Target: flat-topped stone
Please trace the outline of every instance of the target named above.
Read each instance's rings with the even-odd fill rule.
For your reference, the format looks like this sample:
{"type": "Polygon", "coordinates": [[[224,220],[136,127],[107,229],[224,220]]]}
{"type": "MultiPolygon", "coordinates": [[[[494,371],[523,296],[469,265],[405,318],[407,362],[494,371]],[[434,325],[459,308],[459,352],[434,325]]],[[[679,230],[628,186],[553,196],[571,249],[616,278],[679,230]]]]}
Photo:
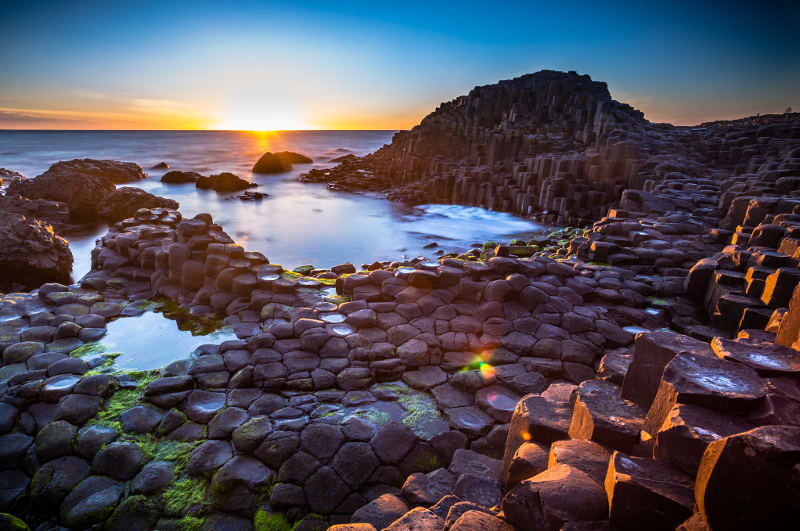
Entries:
{"type": "Polygon", "coordinates": [[[667,364],[678,354],[688,352],[697,355],[714,356],[713,352],[707,344],[685,335],[664,331],[637,334],[634,350],[633,359],[628,367],[621,393],[622,398],[633,401],[644,408],[649,408],[655,398],[663,371],[667,364]]]}
{"type": "Polygon", "coordinates": [[[772,376],[795,375],[800,374],[800,351],[771,342],[755,339],[740,339],[732,340],[719,337],[712,340],[711,346],[715,353],[722,359],[735,361],[751,367],[764,376],[772,376]]]}
{"type": "Polygon", "coordinates": [[[655,399],[645,419],[643,430],[651,436],[656,435],[676,403],[688,403],[710,408],[718,411],[742,414],[752,411],[766,395],[767,389],[765,381],[752,369],[742,364],[711,357],[688,354],[679,354],[666,367],[655,399]]]}
{"type": "Polygon", "coordinates": [[[693,482],[690,477],[658,460],[628,456],[620,452],[614,452],[610,462],[604,484],[608,498],[610,518],[612,522],[625,528],[635,529],[639,528],[656,529],[667,531],[672,530],[691,515],[693,504],[693,482]]]}
{"type": "Polygon", "coordinates": [[[608,381],[600,380],[587,380],[578,386],[575,391],[574,409],[569,431],[570,438],[590,440],[617,449],[630,452],[638,441],[645,414],[645,410],[631,401],[620,398],[620,387],[608,381]]]}

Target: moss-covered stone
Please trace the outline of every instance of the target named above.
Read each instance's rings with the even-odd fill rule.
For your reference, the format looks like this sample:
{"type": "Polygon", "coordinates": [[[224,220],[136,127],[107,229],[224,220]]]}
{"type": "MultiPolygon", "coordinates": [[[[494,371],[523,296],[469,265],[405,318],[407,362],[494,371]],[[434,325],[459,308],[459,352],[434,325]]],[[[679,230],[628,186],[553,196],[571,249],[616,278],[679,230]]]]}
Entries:
{"type": "Polygon", "coordinates": [[[13,515],[6,513],[0,513],[0,528],[4,531],[30,531],[29,526],[25,522],[13,515]]]}
{"type": "Polygon", "coordinates": [[[291,531],[296,526],[290,523],[285,514],[278,512],[268,512],[266,509],[262,508],[255,512],[253,524],[255,531],[291,531]]]}

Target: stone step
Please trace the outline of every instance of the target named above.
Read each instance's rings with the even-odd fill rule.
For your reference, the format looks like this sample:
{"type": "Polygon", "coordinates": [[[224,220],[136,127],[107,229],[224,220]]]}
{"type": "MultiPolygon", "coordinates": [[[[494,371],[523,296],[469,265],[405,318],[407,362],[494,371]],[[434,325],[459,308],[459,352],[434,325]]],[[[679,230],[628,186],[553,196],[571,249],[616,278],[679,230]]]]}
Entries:
{"type": "Polygon", "coordinates": [[[609,505],[609,515],[612,523],[628,529],[641,529],[672,530],[691,515],[693,504],[693,479],[663,461],[645,458],[634,457],[615,451],[611,458],[604,483],[609,505]]]}
{"type": "Polygon", "coordinates": [[[577,439],[590,440],[609,447],[630,453],[638,442],[646,411],[636,404],[620,397],[620,387],[612,382],[601,380],[588,380],[579,385],[574,392],[574,407],[569,432],[570,438],[577,439]]]}
{"type": "Polygon", "coordinates": [[[722,412],[741,414],[750,413],[758,407],[768,393],[766,383],[756,371],[742,364],[713,357],[684,353],[676,356],[665,368],[657,394],[648,412],[642,429],[650,438],[657,434],[673,407],[680,403],[694,404],[722,412]]]}

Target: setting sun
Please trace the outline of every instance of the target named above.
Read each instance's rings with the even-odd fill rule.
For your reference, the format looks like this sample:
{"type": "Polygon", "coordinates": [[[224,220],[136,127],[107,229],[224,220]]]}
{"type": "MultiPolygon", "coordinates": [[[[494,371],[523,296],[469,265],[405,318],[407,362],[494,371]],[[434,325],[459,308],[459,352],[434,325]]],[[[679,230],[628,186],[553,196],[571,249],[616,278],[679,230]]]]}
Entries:
{"type": "Polygon", "coordinates": [[[237,109],[230,112],[221,120],[213,125],[212,129],[251,131],[272,131],[317,129],[318,128],[306,122],[291,110],[250,108],[246,109],[237,109]]]}

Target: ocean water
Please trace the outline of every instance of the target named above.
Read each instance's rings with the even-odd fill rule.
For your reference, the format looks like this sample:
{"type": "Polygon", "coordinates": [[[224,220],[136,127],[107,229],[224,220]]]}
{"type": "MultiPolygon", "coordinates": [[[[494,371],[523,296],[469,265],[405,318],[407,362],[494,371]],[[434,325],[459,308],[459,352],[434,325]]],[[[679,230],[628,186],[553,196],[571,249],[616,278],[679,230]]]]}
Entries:
{"type": "MultiPolygon", "coordinates": [[[[425,245],[435,241],[445,251],[463,250],[474,242],[525,236],[546,229],[540,225],[506,213],[491,212],[481,208],[434,204],[412,208],[374,196],[330,191],[325,185],[300,183],[296,178],[308,169],[332,166],[331,159],[348,154],[365,155],[391,141],[392,131],[298,131],[274,132],[199,131],[0,131],[0,166],[34,177],[57,161],[86,157],[137,162],[148,172],[148,179],[128,186],[138,186],[152,193],[177,200],[184,217],[207,211],[243,248],[264,253],[273,262],[291,268],[308,263],[323,269],[346,261],[356,264],[432,255],[436,249],[424,249],[425,245]],[[191,184],[163,184],[158,180],[167,170],[149,169],[161,161],[167,162],[172,169],[208,174],[229,171],[260,185],[252,190],[269,193],[269,197],[257,202],[247,202],[208,190],[198,190],[191,184]],[[304,153],[314,160],[313,164],[296,164],[291,172],[272,175],[253,174],[250,169],[263,152],[283,150],[304,153]]],[[[73,278],[78,279],[90,270],[90,254],[96,239],[107,231],[107,226],[99,225],[68,236],[74,257],[73,278]]]]}

